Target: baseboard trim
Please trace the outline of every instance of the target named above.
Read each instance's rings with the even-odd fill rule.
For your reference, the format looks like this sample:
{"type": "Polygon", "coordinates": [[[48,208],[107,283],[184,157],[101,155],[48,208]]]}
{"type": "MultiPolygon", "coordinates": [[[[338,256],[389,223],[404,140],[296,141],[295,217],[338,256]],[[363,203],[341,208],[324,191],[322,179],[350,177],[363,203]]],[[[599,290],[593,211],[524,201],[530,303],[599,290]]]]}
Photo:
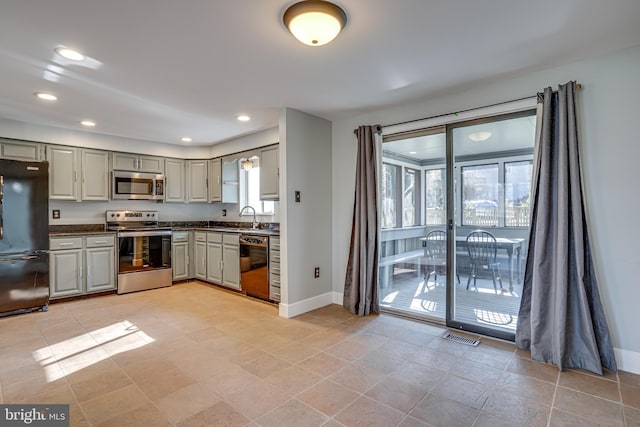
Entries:
{"type": "Polygon", "coordinates": [[[617,348],[614,348],[615,355],[618,369],[628,372],[636,374],[640,374],[640,352],[636,352],[617,348]]]}
{"type": "Polygon", "coordinates": [[[291,304],[287,304],[279,303],[279,317],[291,318],[334,303],[334,292],[330,292],[313,297],[291,304]]]}
{"type": "Polygon", "coordinates": [[[333,304],[342,305],[343,305],[344,297],[343,293],[334,291],[333,293],[332,291],[332,300],[333,304]]]}

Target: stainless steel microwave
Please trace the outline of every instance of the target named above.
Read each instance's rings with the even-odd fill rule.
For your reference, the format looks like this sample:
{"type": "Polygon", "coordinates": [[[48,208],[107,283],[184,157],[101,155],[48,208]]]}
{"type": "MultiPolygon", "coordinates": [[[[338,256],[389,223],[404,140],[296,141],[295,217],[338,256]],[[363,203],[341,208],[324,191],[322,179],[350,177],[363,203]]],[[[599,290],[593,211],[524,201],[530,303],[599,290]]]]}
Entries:
{"type": "Polygon", "coordinates": [[[112,199],[117,200],[164,200],[164,184],[165,180],[164,175],[158,174],[130,172],[128,171],[113,171],[112,176],[112,199]]]}

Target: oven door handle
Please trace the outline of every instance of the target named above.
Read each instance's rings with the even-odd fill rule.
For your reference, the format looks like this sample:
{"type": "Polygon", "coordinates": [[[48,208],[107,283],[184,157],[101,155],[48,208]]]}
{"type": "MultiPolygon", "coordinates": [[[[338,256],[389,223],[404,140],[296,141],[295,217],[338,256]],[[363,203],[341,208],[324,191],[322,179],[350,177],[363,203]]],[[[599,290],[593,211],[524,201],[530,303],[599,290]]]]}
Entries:
{"type": "Polygon", "coordinates": [[[137,237],[158,236],[171,236],[172,232],[171,230],[148,230],[144,231],[118,231],[118,237],[137,237]]]}

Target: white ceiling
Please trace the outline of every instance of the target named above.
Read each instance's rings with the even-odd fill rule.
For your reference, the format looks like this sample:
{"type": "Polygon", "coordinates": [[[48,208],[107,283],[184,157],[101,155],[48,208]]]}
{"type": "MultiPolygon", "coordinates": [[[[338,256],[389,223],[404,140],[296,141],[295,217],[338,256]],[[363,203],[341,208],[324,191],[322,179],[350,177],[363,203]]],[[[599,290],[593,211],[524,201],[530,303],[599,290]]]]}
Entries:
{"type": "Polygon", "coordinates": [[[375,109],[444,93],[488,81],[545,68],[640,44],[640,0],[544,0],[530,1],[342,0],[338,2],[346,11],[350,21],[341,35],[329,45],[313,48],[297,42],[284,28],[280,18],[292,0],[3,0],[0,13],[0,118],[80,130],[79,120],[94,119],[98,125],[91,132],[179,144],[182,136],[191,136],[194,144],[210,144],[276,126],[280,109],[287,106],[333,120],[375,109]],[[72,64],[55,55],[53,49],[60,45],[74,47],[91,57],[87,65],[72,64]],[[52,91],[60,97],[56,104],[39,102],[32,94],[36,91],[52,91]],[[244,112],[253,118],[249,123],[239,123],[235,117],[244,112]]]}

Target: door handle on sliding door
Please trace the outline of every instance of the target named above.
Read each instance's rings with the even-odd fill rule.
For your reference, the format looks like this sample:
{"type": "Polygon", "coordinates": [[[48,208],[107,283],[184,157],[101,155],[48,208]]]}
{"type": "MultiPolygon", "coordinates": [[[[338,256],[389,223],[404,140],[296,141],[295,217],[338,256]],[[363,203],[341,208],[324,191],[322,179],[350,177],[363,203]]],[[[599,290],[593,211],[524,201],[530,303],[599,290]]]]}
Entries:
{"type": "Polygon", "coordinates": [[[4,239],[3,238],[3,210],[4,188],[4,176],[0,175],[0,240],[4,239]]]}

